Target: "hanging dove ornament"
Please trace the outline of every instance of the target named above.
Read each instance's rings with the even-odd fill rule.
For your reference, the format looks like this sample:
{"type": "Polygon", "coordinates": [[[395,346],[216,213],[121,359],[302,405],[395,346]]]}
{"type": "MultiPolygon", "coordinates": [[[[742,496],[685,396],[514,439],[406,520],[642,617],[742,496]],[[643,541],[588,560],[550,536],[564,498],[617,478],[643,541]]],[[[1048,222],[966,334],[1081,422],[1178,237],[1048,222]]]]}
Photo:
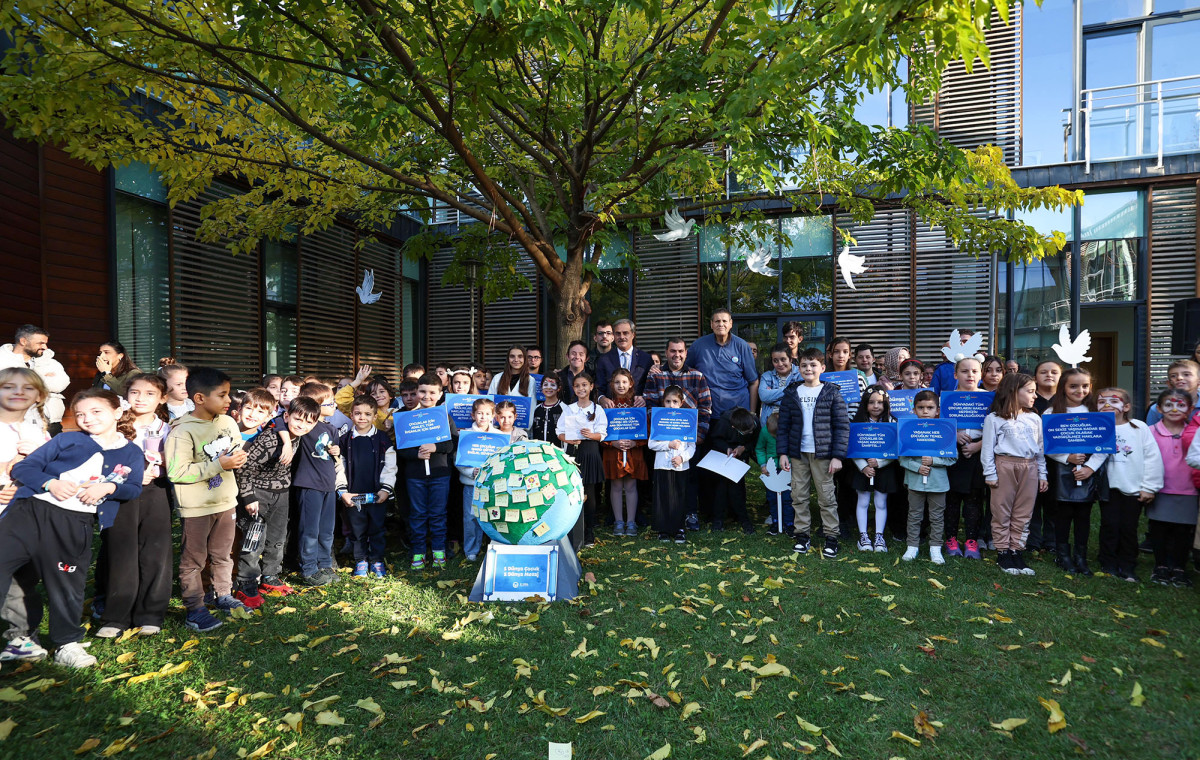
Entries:
{"type": "Polygon", "coordinates": [[[1064,324],[1060,327],[1058,343],[1051,346],[1061,360],[1073,368],[1077,368],[1079,364],[1092,361],[1092,357],[1085,355],[1091,346],[1091,340],[1089,331],[1085,329],[1080,332],[1072,342],[1070,338],[1070,332],[1068,326],[1064,324]]]}
{"type": "Polygon", "coordinates": [[[849,288],[857,289],[852,280],[852,275],[859,275],[864,273],[868,268],[865,264],[865,256],[854,255],[850,253],[850,246],[848,242],[843,248],[838,257],[838,264],[844,280],[849,288]]]}
{"type": "Polygon", "coordinates": [[[770,262],[772,258],[771,252],[762,247],[757,247],[751,252],[747,254],[745,259],[747,268],[754,272],[765,276],[774,277],[778,275],[778,271],[770,266],[770,262]]]}
{"type": "Polygon", "coordinates": [[[695,220],[686,220],[686,222],[677,209],[671,209],[664,213],[664,222],[669,231],[653,236],[658,240],[664,242],[670,242],[684,239],[690,236],[692,229],[696,224],[695,220]]]}
{"type": "Polygon", "coordinates": [[[355,288],[361,304],[372,304],[378,302],[382,295],[382,292],[373,293],[374,285],[374,271],[369,269],[364,271],[362,286],[355,288]]]}

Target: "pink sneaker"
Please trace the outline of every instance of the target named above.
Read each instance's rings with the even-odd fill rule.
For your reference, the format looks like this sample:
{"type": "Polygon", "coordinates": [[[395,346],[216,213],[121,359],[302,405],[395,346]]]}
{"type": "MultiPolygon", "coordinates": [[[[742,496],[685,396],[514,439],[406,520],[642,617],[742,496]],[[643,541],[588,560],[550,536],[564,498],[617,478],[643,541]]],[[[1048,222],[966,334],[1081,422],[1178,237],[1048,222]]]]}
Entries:
{"type": "Polygon", "coordinates": [[[969,539],[965,543],[966,547],[965,556],[968,559],[972,559],[981,560],[981,554],[978,547],[978,541],[969,539]]]}
{"type": "Polygon", "coordinates": [[[963,555],[956,537],[952,537],[945,542],[946,555],[949,557],[961,557],[963,555]]]}

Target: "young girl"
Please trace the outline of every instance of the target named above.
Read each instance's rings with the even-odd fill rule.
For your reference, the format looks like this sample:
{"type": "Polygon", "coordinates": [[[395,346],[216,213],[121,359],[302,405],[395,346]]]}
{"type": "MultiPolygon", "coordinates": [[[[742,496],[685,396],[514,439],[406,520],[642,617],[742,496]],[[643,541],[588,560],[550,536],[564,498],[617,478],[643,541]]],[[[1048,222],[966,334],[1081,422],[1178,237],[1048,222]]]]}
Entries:
{"type": "Polygon", "coordinates": [[[1103,570],[1114,577],[1130,582],[1140,582],[1135,573],[1138,552],[1137,529],[1143,505],[1151,501],[1163,485],[1163,463],[1161,454],[1148,425],[1128,417],[1133,403],[1130,394],[1119,388],[1107,388],[1100,391],[1097,402],[1098,411],[1111,413],[1115,416],[1117,449],[1109,459],[1107,468],[1108,498],[1100,502],[1101,519],[1099,559],[1103,570]]]}
{"type": "MultiPolygon", "coordinates": [[[[853,484],[851,468],[844,467],[834,475],[840,534],[842,539],[847,541],[852,538],[851,517],[856,507],[857,497],[853,484]]],[[[827,347],[828,362],[826,372],[842,372],[854,370],[852,345],[848,338],[834,337],[827,347]]],[[[857,413],[860,402],[846,401],[848,419],[853,419],[857,413]]],[[[865,375],[859,371],[857,378],[860,396],[866,391],[867,383],[865,375]]]]}
{"type": "Polygon", "coordinates": [[[21,484],[0,525],[0,589],[8,590],[15,570],[32,561],[46,587],[50,616],[50,639],[57,647],[55,663],[81,669],[97,662],[80,643],[85,633],[81,625],[87,570],[91,562],[93,514],[98,516],[101,530],[110,528],[120,503],[139,496],[142,488],[144,453],[131,440],[134,434],[131,424],[117,425],[121,417],[120,399],[110,391],[92,388],[76,395],[71,405],[81,432],[62,433],[13,466],[11,476],[21,484]]]}
{"type": "Polygon", "coordinates": [[[186,383],[188,371],[186,366],[176,363],[163,365],[159,370],[159,376],[164,380],[167,389],[166,396],[166,406],[169,420],[174,420],[194,410],[194,402],[188,398],[186,383]]]}
{"type": "Polygon", "coordinates": [[[900,364],[899,369],[900,384],[899,388],[905,390],[920,390],[923,386],[922,381],[924,366],[919,360],[913,359],[908,359],[900,364]]]}
{"type": "MultiPolygon", "coordinates": [[[[1097,498],[1107,499],[1107,479],[1094,477],[1104,464],[1108,455],[1079,453],[1068,455],[1051,455],[1050,459],[1055,462],[1050,480],[1055,490],[1054,525],[1056,549],[1056,563],[1067,572],[1088,576],[1092,575],[1086,559],[1092,504],[1097,498]],[[1070,537],[1074,525],[1074,553],[1071,552],[1070,537]]],[[[1092,392],[1090,372],[1080,368],[1071,368],[1063,373],[1047,413],[1096,412],[1095,398],[1092,392]]]]}
{"type": "Polygon", "coordinates": [[[994,392],[998,390],[1001,381],[1005,374],[1004,363],[999,357],[992,355],[987,355],[982,364],[982,374],[980,382],[981,389],[985,391],[994,392]]]}
{"type": "Polygon", "coordinates": [[[585,500],[581,516],[572,532],[572,543],[576,550],[584,546],[594,546],[595,511],[599,496],[599,485],[604,481],[604,471],[599,442],[607,435],[607,419],[603,409],[591,400],[594,384],[591,376],[585,371],[575,377],[573,388],[578,401],[567,406],[557,422],[556,432],[559,440],[566,444],[566,453],[574,457],[578,465],[585,493],[585,500]]]}
{"type": "Polygon", "coordinates": [[[525,358],[525,350],[523,346],[513,344],[508,351],[506,364],[503,373],[493,378],[490,383],[487,393],[503,395],[520,395],[535,399],[537,389],[534,380],[530,378],[530,371],[525,358]]]}
{"type": "Polygon", "coordinates": [[[122,418],[122,424],[132,424],[134,432],[133,442],[144,452],[144,471],[141,494],[126,502],[118,512],[112,527],[102,533],[101,557],[98,561],[97,576],[101,575],[102,564],[105,578],[105,601],[101,627],[96,634],[99,638],[115,638],[129,628],[140,628],[139,633],[149,635],[160,633],[172,590],[173,576],[173,553],[171,539],[172,516],[167,494],[169,483],[163,471],[163,442],[169,431],[166,382],[158,375],[140,374],[130,378],[125,396],[129,407],[122,418]]]}
{"type": "Polygon", "coordinates": [[[450,378],[450,393],[455,394],[464,395],[471,394],[474,388],[470,369],[465,367],[460,367],[452,371],[450,378]]]}
{"type": "Polygon", "coordinates": [[[561,447],[562,444],[557,435],[557,422],[565,408],[559,399],[558,375],[548,374],[543,378],[541,389],[544,399],[534,410],[532,423],[528,432],[530,438],[551,442],[561,447]]]}
{"type": "MultiPolygon", "coordinates": [[[[0,369],[0,514],[12,500],[18,485],[11,480],[11,467],[49,440],[40,413],[30,414],[30,410],[40,407],[50,395],[39,373],[24,367],[0,369]]],[[[42,600],[37,590],[38,578],[37,571],[32,563],[27,563],[16,571],[0,612],[0,618],[10,626],[3,634],[6,642],[0,660],[42,659],[47,653],[38,642],[37,633],[42,617],[42,600]]]]}
{"type": "MultiPolygon", "coordinates": [[[[637,536],[636,514],[638,503],[637,481],[649,479],[645,457],[639,449],[647,445],[645,441],[626,440],[604,441],[603,448],[603,463],[605,475],[609,482],[609,490],[615,522],[614,536],[637,536]]],[[[611,374],[609,395],[613,408],[625,408],[634,406],[633,376],[627,369],[617,369],[611,374]]]]}
{"type": "MultiPolygon", "coordinates": [[[[887,547],[883,535],[888,513],[887,504],[888,495],[895,492],[898,487],[898,468],[892,466],[895,459],[854,459],[855,469],[852,476],[852,484],[857,494],[857,522],[860,535],[858,545],[860,551],[887,552],[887,547]],[[875,532],[873,542],[868,532],[868,513],[873,492],[875,508],[875,532]]],[[[880,385],[873,385],[868,388],[852,422],[859,423],[895,423],[890,413],[888,394],[880,385]]]]}
{"type": "Polygon", "coordinates": [[[495,406],[495,423],[500,432],[510,434],[510,443],[528,439],[528,435],[524,429],[515,427],[517,411],[514,403],[510,401],[503,401],[495,406]]]}
{"type": "Polygon", "coordinates": [[[1033,378],[1024,374],[1014,374],[1002,377],[982,431],[981,462],[985,481],[991,490],[992,532],[998,554],[997,562],[1000,568],[1010,574],[1034,575],[1034,571],[1025,563],[1023,555],[1026,528],[1037,493],[1048,489],[1040,416],[1033,410],[1036,388],[1033,378]]]}
{"type": "Polygon", "coordinates": [[[1035,409],[1039,414],[1043,414],[1049,406],[1056,392],[1062,373],[1062,367],[1054,360],[1045,360],[1038,363],[1035,369],[1034,376],[1036,387],[1037,397],[1035,401],[1035,409]]]}
{"type": "MultiPolygon", "coordinates": [[[[981,521],[983,516],[984,480],[979,455],[982,445],[982,429],[958,429],[959,458],[947,470],[950,488],[947,495],[945,516],[946,548],[947,556],[956,557],[963,556],[969,559],[981,559],[978,542],[981,521]],[[965,547],[960,549],[957,534],[960,517],[965,524],[965,547]]],[[[981,362],[973,357],[966,357],[956,363],[954,375],[958,391],[978,391],[982,368],[981,362]]]]}
{"type": "MultiPolygon", "coordinates": [[[[1031,551],[1050,551],[1054,545],[1053,515],[1055,507],[1054,490],[1052,486],[1047,491],[1039,493],[1035,501],[1034,510],[1028,525],[1027,549],[1031,551]]],[[[1062,370],[1061,366],[1053,360],[1045,360],[1035,365],[1034,378],[1036,386],[1035,411],[1042,415],[1046,412],[1057,389],[1062,370]]],[[[1047,461],[1048,477],[1052,483],[1055,472],[1055,464],[1047,461]]]]}
{"type": "Polygon", "coordinates": [[[1155,559],[1155,566],[1151,578],[1152,582],[1162,585],[1191,586],[1192,582],[1184,569],[1197,518],[1197,490],[1192,481],[1188,465],[1200,466],[1200,450],[1196,443],[1200,436],[1195,436],[1190,447],[1185,447],[1182,439],[1193,409],[1191,395],[1182,390],[1174,388],[1165,391],[1157,398],[1162,419],[1150,428],[1161,455],[1164,475],[1163,486],[1147,509],[1150,537],[1155,559]]]}
{"type": "MultiPolygon", "coordinates": [[[[655,454],[654,503],[655,521],[660,541],[667,541],[673,537],[676,544],[686,544],[684,521],[686,510],[687,475],[688,463],[695,454],[695,443],[674,441],[650,441],[648,445],[655,454]]],[[[672,385],[666,388],[662,396],[662,405],[666,408],[682,408],[685,404],[685,395],[681,387],[672,385]]]]}

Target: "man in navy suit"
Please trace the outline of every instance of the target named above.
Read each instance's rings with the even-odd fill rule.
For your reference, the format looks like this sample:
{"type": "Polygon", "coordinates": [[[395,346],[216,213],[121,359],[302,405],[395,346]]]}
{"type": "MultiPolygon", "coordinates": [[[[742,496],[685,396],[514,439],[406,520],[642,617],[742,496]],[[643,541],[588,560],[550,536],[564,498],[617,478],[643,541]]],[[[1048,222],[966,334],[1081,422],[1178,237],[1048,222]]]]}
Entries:
{"type": "Polygon", "coordinates": [[[634,382],[635,406],[644,406],[643,393],[647,377],[653,364],[650,354],[632,345],[636,334],[634,323],[628,319],[621,319],[613,323],[614,339],[615,346],[611,350],[597,358],[596,365],[598,401],[603,408],[612,408],[612,403],[606,396],[612,374],[618,369],[624,368],[631,372],[634,382]]]}

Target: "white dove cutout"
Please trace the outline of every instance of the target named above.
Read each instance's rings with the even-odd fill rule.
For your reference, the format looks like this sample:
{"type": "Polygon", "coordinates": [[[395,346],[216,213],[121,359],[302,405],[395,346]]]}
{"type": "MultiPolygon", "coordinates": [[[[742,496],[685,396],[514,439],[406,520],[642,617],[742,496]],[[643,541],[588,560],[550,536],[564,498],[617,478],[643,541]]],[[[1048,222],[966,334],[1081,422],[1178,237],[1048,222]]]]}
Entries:
{"type": "Polygon", "coordinates": [[[667,242],[681,240],[690,236],[692,229],[696,224],[695,220],[686,220],[686,222],[677,209],[672,209],[664,213],[664,221],[669,231],[664,233],[653,235],[656,239],[663,242],[667,242]]]}
{"type": "Polygon", "coordinates": [[[374,274],[373,270],[364,270],[363,284],[355,289],[361,304],[372,304],[377,302],[382,296],[382,292],[376,293],[372,293],[374,286],[374,274]]]}
{"type": "Polygon", "coordinates": [[[958,329],[953,329],[950,335],[948,347],[943,347],[942,352],[948,361],[955,363],[962,359],[974,356],[980,353],[984,335],[976,332],[963,342],[958,329]]]}
{"type": "Polygon", "coordinates": [[[865,256],[852,255],[850,252],[850,246],[847,242],[838,257],[838,264],[844,280],[849,288],[857,289],[852,280],[852,275],[863,274],[868,268],[865,264],[865,256]]]}
{"type": "Polygon", "coordinates": [[[758,475],[768,491],[776,493],[777,506],[776,523],[777,529],[782,531],[783,527],[782,512],[782,493],[790,489],[791,479],[791,473],[786,471],[782,472],[777,471],[775,458],[770,458],[766,464],[768,473],[758,475]]]}
{"type": "Polygon", "coordinates": [[[1059,336],[1059,343],[1053,344],[1052,347],[1062,361],[1076,369],[1080,363],[1092,361],[1092,357],[1085,355],[1090,348],[1091,340],[1089,331],[1085,329],[1078,334],[1074,341],[1070,341],[1070,332],[1068,326],[1064,324],[1060,327],[1059,336]]]}
{"type": "Polygon", "coordinates": [[[757,247],[751,252],[747,254],[745,259],[747,268],[756,273],[770,277],[774,277],[778,275],[778,271],[770,266],[772,255],[769,251],[761,247],[757,247]]]}

